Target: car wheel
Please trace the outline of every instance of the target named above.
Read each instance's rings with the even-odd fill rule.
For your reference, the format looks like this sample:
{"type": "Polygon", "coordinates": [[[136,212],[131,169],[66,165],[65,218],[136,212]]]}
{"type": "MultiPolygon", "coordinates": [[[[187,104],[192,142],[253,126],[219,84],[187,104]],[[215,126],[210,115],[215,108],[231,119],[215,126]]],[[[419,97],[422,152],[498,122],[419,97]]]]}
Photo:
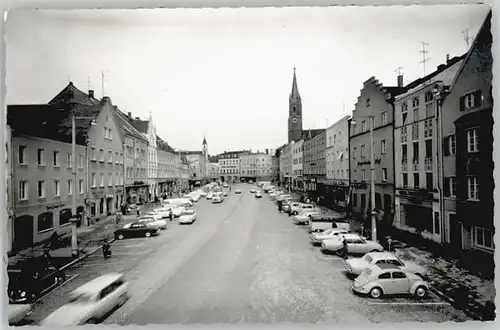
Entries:
{"type": "Polygon", "coordinates": [[[295,211],[294,213],[293,211],[293,215],[298,215],[298,212],[295,211]]]}
{"type": "Polygon", "coordinates": [[[28,300],[32,303],[36,302],[36,301],[38,298],[38,294],[35,292],[31,292],[29,295],[28,300]]]}
{"type": "Polygon", "coordinates": [[[420,287],[417,287],[414,294],[419,299],[425,298],[426,297],[428,292],[427,288],[423,286],[418,286],[420,287]]]}
{"type": "Polygon", "coordinates": [[[122,234],[120,234],[116,237],[120,240],[124,239],[124,235],[122,234]]]}
{"type": "Polygon", "coordinates": [[[146,232],[145,235],[145,237],[150,237],[151,235],[151,233],[150,232],[146,232]]]}
{"type": "Polygon", "coordinates": [[[61,284],[64,283],[64,282],[66,278],[65,274],[59,274],[56,279],[57,283],[57,284],[61,284]]]}
{"type": "Polygon", "coordinates": [[[337,256],[342,257],[343,255],[342,251],[340,250],[336,250],[335,253],[337,256]]]}
{"type": "Polygon", "coordinates": [[[377,287],[375,287],[370,290],[370,296],[375,299],[382,297],[383,293],[381,288],[377,287]]]}

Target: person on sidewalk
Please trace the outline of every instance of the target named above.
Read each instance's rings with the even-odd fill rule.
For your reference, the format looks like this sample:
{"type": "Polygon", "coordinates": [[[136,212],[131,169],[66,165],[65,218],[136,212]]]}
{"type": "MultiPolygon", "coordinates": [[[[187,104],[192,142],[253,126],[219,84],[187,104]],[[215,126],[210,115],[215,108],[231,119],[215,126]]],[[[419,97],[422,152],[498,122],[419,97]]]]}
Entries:
{"type": "Polygon", "coordinates": [[[348,249],[347,241],[345,237],[346,236],[342,236],[342,247],[339,254],[342,258],[347,259],[347,255],[348,249]]]}
{"type": "Polygon", "coordinates": [[[282,201],[280,200],[278,200],[278,209],[279,213],[282,213],[283,208],[282,201]]]}

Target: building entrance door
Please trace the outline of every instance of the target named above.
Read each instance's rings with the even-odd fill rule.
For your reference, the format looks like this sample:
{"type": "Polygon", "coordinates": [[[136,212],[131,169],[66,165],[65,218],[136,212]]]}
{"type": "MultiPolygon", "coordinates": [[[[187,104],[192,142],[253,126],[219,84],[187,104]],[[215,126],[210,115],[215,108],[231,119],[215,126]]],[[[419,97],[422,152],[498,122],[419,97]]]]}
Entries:
{"type": "Polygon", "coordinates": [[[34,228],[33,217],[29,215],[22,215],[24,216],[17,217],[14,222],[14,236],[13,249],[18,251],[32,246],[34,242],[33,232],[34,228]]]}

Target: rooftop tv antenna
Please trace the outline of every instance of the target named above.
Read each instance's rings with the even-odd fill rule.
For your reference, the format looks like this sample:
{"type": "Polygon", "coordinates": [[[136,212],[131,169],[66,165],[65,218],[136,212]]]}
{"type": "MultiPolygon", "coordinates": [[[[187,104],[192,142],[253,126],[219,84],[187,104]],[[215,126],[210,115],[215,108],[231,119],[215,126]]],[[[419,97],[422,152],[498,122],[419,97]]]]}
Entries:
{"type": "Polygon", "coordinates": [[[420,52],[422,55],[422,61],[419,62],[423,64],[423,75],[425,78],[426,72],[426,63],[431,59],[426,55],[429,53],[426,47],[430,44],[424,41],[420,41],[420,42],[422,45],[422,49],[420,52]]]}
{"type": "Polygon", "coordinates": [[[466,29],[462,31],[463,36],[466,43],[467,47],[466,51],[468,51],[470,46],[471,37],[469,35],[469,29],[466,29]]]}
{"type": "Polygon", "coordinates": [[[105,92],[104,85],[105,81],[105,77],[104,72],[105,71],[101,70],[101,79],[102,95],[104,98],[105,92]]]}
{"type": "Polygon", "coordinates": [[[397,69],[393,71],[396,72],[397,72],[399,76],[400,75],[402,74],[403,67],[400,66],[396,68],[397,69]]]}

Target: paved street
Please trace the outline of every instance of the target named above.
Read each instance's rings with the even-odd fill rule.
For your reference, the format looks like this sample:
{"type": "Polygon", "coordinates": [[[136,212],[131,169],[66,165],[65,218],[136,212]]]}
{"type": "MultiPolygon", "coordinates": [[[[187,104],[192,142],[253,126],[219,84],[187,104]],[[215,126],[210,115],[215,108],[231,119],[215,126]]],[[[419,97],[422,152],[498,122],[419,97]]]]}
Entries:
{"type": "Polygon", "coordinates": [[[215,204],[203,199],[195,206],[198,220],[192,225],[179,226],[175,220],[159,237],[130,239],[112,243],[113,258],[105,261],[100,253],[95,253],[68,273],[69,282],[42,299],[37,305],[31,318],[37,322],[64,303],[69,293],[76,288],[101,274],[114,271],[124,272],[131,283],[130,291],[131,299],[104,322],[105,324],[196,323],[271,322],[324,322],[328,323],[368,321],[372,322],[419,321],[440,322],[454,320],[467,320],[466,316],[433,295],[421,303],[411,298],[394,298],[375,301],[369,298],[355,296],[349,291],[350,281],[343,272],[343,261],[335,256],[324,256],[318,248],[311,245],[305,228],[295,225],[287,215],[279,214],[276,207],[265,193],[262,199],[257,199],[249,191],[251,185],[241,184],[243,194],[235,196],[234,189],[222,204],[215,204]]]}

